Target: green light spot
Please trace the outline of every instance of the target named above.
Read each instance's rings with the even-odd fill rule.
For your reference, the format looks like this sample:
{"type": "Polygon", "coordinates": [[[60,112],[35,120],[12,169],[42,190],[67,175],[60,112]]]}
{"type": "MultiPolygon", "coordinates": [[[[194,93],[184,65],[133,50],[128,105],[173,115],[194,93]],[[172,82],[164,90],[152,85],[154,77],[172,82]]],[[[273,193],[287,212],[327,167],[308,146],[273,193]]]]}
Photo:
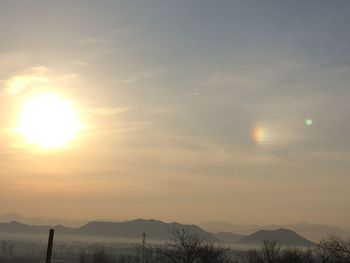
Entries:
{"type": "Polygon", "coordinates": [[[312,119],[307,119],[306,122],[307,125],[310,126],[314,123],[313,122],[312,119]]]}

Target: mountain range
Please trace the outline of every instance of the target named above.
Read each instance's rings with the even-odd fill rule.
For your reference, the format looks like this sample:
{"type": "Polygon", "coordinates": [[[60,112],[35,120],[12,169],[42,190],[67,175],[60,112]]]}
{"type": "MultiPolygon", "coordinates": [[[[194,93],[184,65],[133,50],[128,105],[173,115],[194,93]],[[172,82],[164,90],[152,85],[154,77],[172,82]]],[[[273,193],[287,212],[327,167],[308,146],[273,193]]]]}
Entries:
{"type": "MultiPolygon", "coordinates": [[[[308,239],[317,242],[331,234],[332,234],[346,238],[350,236],[350,231],[323,224],[312,224],[305,222],[301,222],[293,224],[275,225],[244,225],[234,224],[223,221],[210,221],[198,225],[199,227],[208,232],[216,234],[213,235],[222,240],[232,240],[229,242],[234,242],[243,235],[249,235],[255,232],[263,229],[268,230],[275,230],[280,228],[293,230],[308,239]]],[[[103,219],[85,220],[68,220],[57,218],[45,219],[37,217],[26,217],[13,213],[0,216],[0,222],[6,222],[15,221],[30,225],[61,225],[71,227],[78,228],[92,221],[101,222],[120,222],[120,220],[103,219]]]]}
{"type": "Polygon", "coordinates": [[[75,233],[79,235],[97,236],[112,237],[135,238],[139,238],[144,232],[147,233],[147,237],[151,239],[166,240],[171,237],[171,231],[178,229],[183,229],[190,233],[196,234],[200,237],[212,242],[217,242],[218,240],[215,236],[205,231],[196,225],[185,225],[174,222],[172,223],[166,223],[156,220],[152,219],[148,220],[140,219],[130,221],[122,222],[90,222],[76,230],[75,233]]]}
{"type": "MultiPolygon", "coordinates": [[[[34,225],[48,225],[52,226],[57,225],[62,225],[72,227],[80,227],[90,221],[88,220],[67,220],[59,218],[52,218],[48,219],[37,217],[27,217],[14,213],[8,213],[10,214],[5,214],[0,216],[0,222],[9,222],[14,221],[21,222],[25,224],[34,225]]],[[[100,220],[103,221],[105,220],[100,220]]]]}
{"type": "Polygon", "coordinates": [[[219,240],[213,235],[203,230],[199,227],[195,225],[184,225],[177,223],[165,223],[157,220],[149,219],[151,220],[138,219],[136,220],[121,222],[100,222],[94,221],[77,228],[72,228],[59,225],[54,226],[40,225],[42,226],[24,224],[16,221],[12,221],[8,223],[0,223],[0,233],[9,234],[46,234],[52,226],[55,230],[55,233],[59,235],[71,235],[85,237],[85,236],[111,238],[140,238],[144,232],[147,234],[147,238],[154,240],[168,240],[171,236],[171,231],[178,229],[184,229],[189,233],[198,235],[198,236],[211,242],[218,242],[219,240]]]}
{"type": "MultiPolygon", "coordinates": [[[[149,220],[140,219],[122,222],[102,222],[94,221],[77,228],[66,227],[61,225],[54,226],[57,235],[75,236],[83,239],[86,237],[117,238],[140,239],[143,233],[145,232],[149,240],[169,240],[171,237],[171,231],[177,229],[185,229],[188,233],[198,235],[199,237],[211,242],[219,242],[246,245],[257,245],[261,244],[266,240],[275,240],[283,245],[294,246],[309,246],[314,244],[291,230],[286,229],[270,230],[260,230],[248,236],[225,232],[217,233],[210,233],[195,225],[185,225],[177,223],[167,223],[157,220],[151,219],[149,220]]],[[[0,234],[33,234],[46,235],[51,227],[46,225],[41,226],[24,224],[16,221],[12,221],[8,223],[0,223],[0,234]]]]}

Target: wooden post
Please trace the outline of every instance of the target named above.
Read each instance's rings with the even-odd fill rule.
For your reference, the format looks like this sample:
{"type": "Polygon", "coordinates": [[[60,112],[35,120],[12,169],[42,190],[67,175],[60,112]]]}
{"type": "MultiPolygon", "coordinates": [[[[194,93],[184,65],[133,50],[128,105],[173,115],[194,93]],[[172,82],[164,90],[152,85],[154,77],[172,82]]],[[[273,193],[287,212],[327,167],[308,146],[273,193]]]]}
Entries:
{"type": "Polygon", "coordinates": [[[48,243],[47,250],[46,263],[51,263],[52,248],[53,246],[54,233],[54,229],[50,229],[48,243]]]}
{"type": "Polygon", "coordinates": [[[142,250],[142,263],[145,263],[146,262],[145,257],[145,250],[146,238],[146,234],[144,231],[143,235],[142,250]]]}

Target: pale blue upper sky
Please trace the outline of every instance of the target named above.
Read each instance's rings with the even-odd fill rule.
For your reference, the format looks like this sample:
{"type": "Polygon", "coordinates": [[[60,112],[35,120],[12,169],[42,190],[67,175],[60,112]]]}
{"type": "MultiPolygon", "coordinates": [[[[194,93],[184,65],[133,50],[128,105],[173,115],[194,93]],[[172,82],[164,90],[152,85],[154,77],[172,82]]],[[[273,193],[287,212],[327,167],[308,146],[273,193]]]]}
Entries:
{"type": "Polygon", "coordinates": [[[282,1],[186,0],[94,1],[24,1],[14,0],[0,2],[0,59],[1,99],[0,180],[0,197],[5,206],[0,206],[0,213],[13,212],[50,216],[134,218],[145,217],[192,222],[220,219],[238,223],[287,223],[303,220],[349,227],[350,211],[349,172],[350,136],[350,5],[349,1],[282,1]],[[26,76],[25,91],[39,89],[59,90],[80,106],[91,129],[82,134],[75,148],[56,154],[42,155],[25,151],[15,143],[8,130],[15,117],[20,94],[10,96],[7,85],[16,76],[26,76]],[[264,130],[264,136],[255,142],[251,136],[254,129],[264,130]],[[47,203],[62,206],[61,213],[47,208],[47,203]],[[49,78],[49,83],[38,81],[37,76],[49,78]],[[305,125],[306,118],[313,118],[313,126],[305,125]],[[52,164],[43,168],[37,159],[52,164]]]}

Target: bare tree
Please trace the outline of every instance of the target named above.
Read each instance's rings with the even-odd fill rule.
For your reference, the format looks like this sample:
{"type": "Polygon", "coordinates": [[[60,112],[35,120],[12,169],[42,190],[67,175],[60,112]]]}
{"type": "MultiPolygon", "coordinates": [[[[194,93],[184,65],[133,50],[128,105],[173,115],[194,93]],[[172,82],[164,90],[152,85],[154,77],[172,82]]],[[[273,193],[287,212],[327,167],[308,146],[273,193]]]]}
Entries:
{"type": "Polygon", "coordinates": [[[226,263],[230,262],[230,256],[228,250],[220,247],[214,246],[198,236],[198,235],[193,233],[189,233],[183,229],[177,229],[171,232],[172,237],[170,242],[164,246],[159,247],[157,250],[158,258],[160,262],[177,263],[226,263]]]}
{"type": "Polygon", "coordinates": [[[316,263],[313,254],[311,250],[303,250],[295,248],[286,248],[282,249],[280,244],[276,241],[264,241],[263,247],[259,250],[254,249],[249,251],[247,255],[246,262],[249,263],[316,263]]]}
{"type": "Polygon", "coordinates": [[[260,255],[260,254],[256,249],[252,249],[248,251],[247,258],[247,263],[264,263],[264,261],[260,255]]]}
{"type": "Polygon", "coordinates": [[[330,235],[327,239],[323,239],[318,245],[316,249],[316,252],[318,256],[320,261],[323,263],[332,263],[334,262],[339,263],[346,262],[350,262],[350,240],[345,240],[339,237],[332,235],[330,235]]]}
{"type": "Polygon", "coordinates": [[[214,244],[205,243],[199,250],[199,252],[197,256],[197,261],[203,263],[227,263],[232,262],[230,249],[222,247],[213,245],[214,244]]]}
{"type": "Polygon", "coordinates": [[[261,250],[261,252],[264,262],[269,263],[273,263],[278,262],[278,258],[280,257],[280,253],[281,247],[280,243],[275,240],[273,241],[269,241],[265,240],[263,246],[261,250]]]}
{"type": "Polygon", "coordinates": [[[248,262],[253,263],[274,263],[279,262],[280,256],[280,252],[281,248],[279,243],[276,241],[269,241],[265,240],[262,247],[259,251],[255,250],[250,250],[248,253],[248,262]]]}

